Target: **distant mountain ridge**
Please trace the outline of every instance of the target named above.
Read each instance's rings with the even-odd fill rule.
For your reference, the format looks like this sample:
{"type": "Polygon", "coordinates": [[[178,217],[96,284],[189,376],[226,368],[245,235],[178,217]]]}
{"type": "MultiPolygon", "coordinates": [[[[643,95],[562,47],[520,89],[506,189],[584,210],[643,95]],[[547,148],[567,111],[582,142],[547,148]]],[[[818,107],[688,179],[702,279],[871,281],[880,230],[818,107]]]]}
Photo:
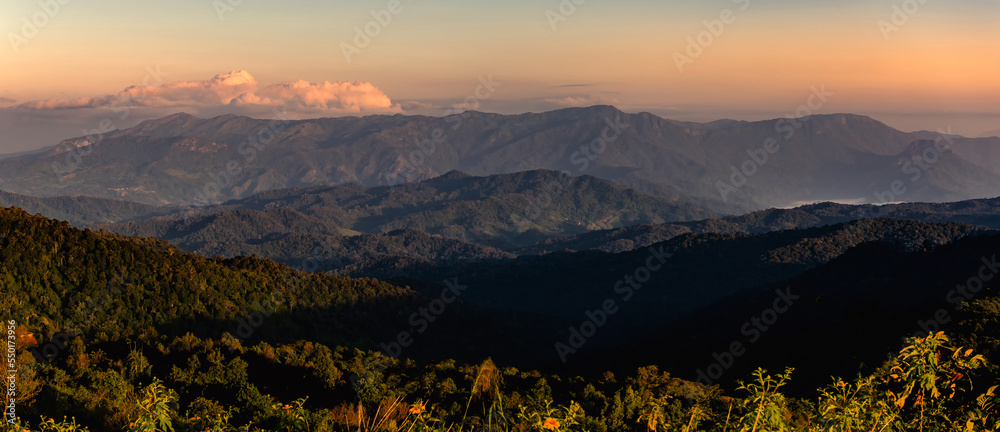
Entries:
{"type": "Polygon", "coordinates": [[[599,250],[614,253],[634,250],[689,233],[757,233],[831,225],[864,218],[883,217],[930,222],[959,222],[1000,230],[1000,198],[943,203],[905,203],[880,206],[819,203],[788,209],[767,209],[736,216],[714,217],[711,211],[623,188],[608,181],[584,176],[559,184],[567,178],[556,172],[538,171],[480,178],[455,171],[435,179],[394,187],[365,188],[359,185],[324,186],[268,191],[248,198],[201,209],[158,207],[113,200],[76,197],[35,198],[0,192],[0,205],[20,207],[81,226],[165,239],[186,250],[209,256],[261,255],[294,266],[313,255],[312,249],[327,245],[338,252],[322,259],[320,269],[340,268],[354,260],[393,257],[452,262],[496,259],[563,251],[599,250]],[[543,197],[546,185],[562,184],[562,192],[543,197]],[[532,208],[532,203],[547,202],[544,208],[532,208]]]}
{"type": "MultiPolygon", "coordinates": [[[[654,251],[672,255],[651,281],[644,285],[643,292],[649,302],[670,300],[672,311],[661,310],[659,319],[706,304],[716,298],[796,275],[835,258],[854,246],[873,241],[889,243],[902,250],[913,251],[948,243],[967,236],[993,233],[997,231],[956,223],[927,223],[886,218],[873,218],[828,226],[753,234],[741,233],[688,233],[641,248],[617,253],[597,251],[559,252],[486,262],[454,263],[434,263],[403,259],[395,262],[382,260],[365,260],[351,264],[336,273],[351,277],[371,277],[386,280],[401,276],[426,280],[438,280],[450,274],[462,274],[469,283],[481,287],[479,291],[467,293],[467,299],[494,308],[573,315],[609,294],[622,275],[631,273],[654,251]],[[565,287],[572,287],[573,296],[568,296],[565,287]]],[[[643,307],[656,307],[650,303],[643,307]]]]}
{"type": "Polygon", "coordinates": [[[456,171],[434,179],[392,187],[365,188],[357,184],[276,190],[202,209],[173,209],[169,215],[116,223],[91,224],[91,228],[164,239],[185,250],[208,256],[260,255],[298,268],[309,258],[322,270],[340,268],[361,260],[400,257],[437,262],[464,262],[513,258],[515,254],[502,250],[525,246],[541,240],[585,232],[596,228],[679,220],[692,220],[719,215],[713,211],[651,194],[634,191],[608,181],[587,176],[567,177],[553,171],[535,171],[476,178],[456,171]]]}
{"type": "Polygon", "coordinates": [[[105,198],[79,197],[54,197],[40,198],[0,191],[0,207],[18,207],[26,210],[33,214],[38,213],[43,214],[49,218],[67,221],[77,226],[105,223],[121,222],[146,219],[151,217],[171,214],[174,210],[167,208],[119,200],[105,198]]]}
{"type": "Polygon", "coordinates": [[[608,252],[620,252],[643,247],[687,233],[763,233],[780,230],[801,229],[844,223],[860,219],[883,217],[932,223],[956,222],[993,229],[1000,229],[1000,197],[944,203],[910,203],[888,204],[880,206],[843,204],[828,202],[805,205],[788,209],[771,208],[741,215],[697,221],[639,225],[602,230],[547,240],[514,250],[518,254],[536,254],[560,251],[597,250],[608,252]]]}
{"type": "Polygon", "coordinates": [[[950,201],[1000,195],[1000,168],[982,156],[996,153],[1000,138],[965,138],[931,132],[902,133],[868,117],[848,114],[815,115],[805,119],[780,119],[752,122],[726,120],[707,123],[677,122],[646,113],[628,114],[608,105],[515,115],[468,112],[440,118],[398,115],[275,121],[227,115],[204,120],[180,113],[123,130],[107,132],[97,144],[95,137],[66,140],[45,156],[17,157],[0,160],[0,189],[35,196],[78,195],[125,199],[148,204],[198,204],[217,203],[275,189],[355,182],[367,186],[390,185],[432,178],[456,169],[477,176],[543,169],[593,176],[722,210],[738,205],[750,210],[804,201],[876,199],[876,193],[891,189],[894,180],[904,180],[908,190],[898,201],[950,201]],[[927,166],[921,179],[910,182],[911,174],[902,171],[914,156],[932,157],[906,151],[912,143],[922,140],[938,141],[942,150],[927,166]]]}

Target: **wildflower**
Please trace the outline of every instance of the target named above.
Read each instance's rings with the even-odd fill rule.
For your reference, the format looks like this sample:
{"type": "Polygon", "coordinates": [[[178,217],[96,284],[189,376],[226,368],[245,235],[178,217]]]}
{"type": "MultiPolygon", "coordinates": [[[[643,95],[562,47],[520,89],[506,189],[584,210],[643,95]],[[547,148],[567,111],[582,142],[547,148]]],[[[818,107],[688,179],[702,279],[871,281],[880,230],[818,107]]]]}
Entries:
{"type": "Polygon", "coordinates": [[[409,413],[415,415],[421,414],[425,409],[425,405],[421,403],[416,403],[418,404],[415,404],[410,408],[409,413]]]}
{"type": "Polygon", "coordinates": [[[544,421],[543,428],[546,429],[550,430],[554,430],[559,429],[560,425],[559,421],[553,418],[548,418],[544,421]]]}

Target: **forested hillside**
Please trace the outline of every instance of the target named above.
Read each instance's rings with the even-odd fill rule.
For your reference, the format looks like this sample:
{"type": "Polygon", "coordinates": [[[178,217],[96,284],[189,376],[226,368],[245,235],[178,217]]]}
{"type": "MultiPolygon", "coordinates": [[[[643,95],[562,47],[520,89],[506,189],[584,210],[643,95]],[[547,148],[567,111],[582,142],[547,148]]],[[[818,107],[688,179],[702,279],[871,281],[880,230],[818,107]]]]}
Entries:
{"type": "MultiPolygon", "coordinates": [[[[559,318],[560,312],[522,311],[476,305],[475,292],[491,273],[464,270],[461,277],[435,284],[411,278],[388,283],[307,273],[254,257],[209,259],[186,253],[162,241],[78,229],[13,208],[0,210],[0,283],[5,316],[24,317],[8,324],[15,345],[19,418],[23,427],[42,430],[162,430],[193,431],[268,430],[460,431],[485,429],[508,431],[549,430],[629,431],[754,429],[767,430],[994,430],[997,420],[994,367],[976,353],[1000,355],[991,325],[998,319],[993,287],[984,276],[976,295],[954,298],[970,306],[953,310],[955,325],[906,329],[907,316],[935,316],[941,288],[988,266],[998,238],[971,226],[874,219],[840,226],[754,235],[684,235],[661,246],[677,261],[666,275],[683,282],[678,269],[706,262],[701,282],[737,283],[719,275],[718,266],[726,265],[725,275],[740,274],[733,265],[759,255],[754,273],[786,280],[741,281],[746,288],[722,295],[713,307],[674,323],[672,328],[703,329],[673,336],[672,331],[623,333],[602,325],[602,337],[615,336],[622,348],[572,354],[567,364],[535,370],[521,365],[559,354],[552,343],[567,342],[565,328],[581,331],[577,319],[559,318]],[[775,329],[728,358],[718,356],[739,333],[742,317],[758,313],[784,286],[796,297],[775,329]],[[718,361],[729,370],[725,378],[707,380],[682,365],[710,366],[718,361]],[[768,266],[789,276],[758,271],[768,266]],[[954,340],[933,331],[951,331],[954,340]],[[909,275],[891,282],[887,275],[909,275]],[[902,343],[910,333],[922,336],[902,343]],[[761,364],[772,372],[752,370],[761,364]]],[[[577,267],[622,268],[632,259],[647,260],[636,251],[617,255],[589,251],[577,267]]],[[[570,258],[551,253],[520,265],[522,281],[539,275],[531,267],[568,274],[543,262],[570,258]]],[[[647,312],[623,308],[605,320],[646,320],[647,312]]],[[[551,305],[562,300],[512,290],[505,294],[551,305]]],[[[597,337],[584,343],[608,346],[597,337]]]]}

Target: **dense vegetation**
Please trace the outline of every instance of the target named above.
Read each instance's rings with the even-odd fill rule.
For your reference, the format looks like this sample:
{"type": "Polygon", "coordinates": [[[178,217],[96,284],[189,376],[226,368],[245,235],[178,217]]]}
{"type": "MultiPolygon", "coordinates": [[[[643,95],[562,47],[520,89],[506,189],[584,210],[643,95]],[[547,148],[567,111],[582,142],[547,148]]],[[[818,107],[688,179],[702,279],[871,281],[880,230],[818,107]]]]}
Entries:
{"type": "MultiPolygon", "coordinates": [[[[638,193],[586,177],[558,186],[563,179],[556,172],[537,172],[474,178],[457,173],[403,187],[365,189],[355,185],[272,191],[199,210],[185,221],[175,220],[181,209],[160,208],[162,213],[174,213],[174,218],[147,218],[135,221],[92,226],[128,235],[152,236],[170,241],[185,250],[208,256],[260,255],[288,264],[304,259],[302,245],[323,241],[344,243],[344,249],[324,268],[340,268],[344,262],[397,256],[434,261],[490,260],[502,256],[488,244],[523,256],[560,251],[599,250],[616,254],[659,243],[687,233],[762,233],[845,223],[859,219],[883,217],[936,223],[959,222],[995,229],[1000,228],[1000,199],[982,199],[951,203],[903,203],[880,206],[819,203],[788,209],[768,209],[735,216],[685,221],[705,214],[677,203],[664,213],[650,210],[668,203],[659,198],[638,193]],[[435,237],[411,236],[404,248],[395,240],[380,236],[401,229],[426,231],[435,237]],[[351,240],[331,238],[357,235],[363,232],[374,236],[349,244],[351,240]],[[532,204],[555,198],[551,204],[536,209],[532,204]],[[508,219],[482,216],[495,213],[508,215],[508,219]],[[666,219],[672,222],[648,223],[666,219]]],[[[44,212],[48,217],[61,218],[62,212],[44,212]]]]}
{"type": "Polygon", "coordinates": [[[408,228],[485,245],[505,247],[522,246],[547,238],[584,232],[589,230],[642,223],[658,223],[675,220],[694,220],[717,216],[717,213],[686,202],[640,192],[608,181],[589,176],[573,177],[554,171],[530,171],[519,173],[474,177],[458,172],[451,172],[436,178],[416,183],[367,188],[354,184],[268,191],[243,199],[205,208],[178,221],[157,219],[104,227],[128,235],[156,236],[180,244],[195,244],[210,241],[221,242],[246,241],[236,225],[217,223],[218,219],[242,219],[252,225],[279,225],[281,232],[296,232],[302,234],[329,234],[341,230],[377,234],[408,228]]]}
{"type": "Polygon", "coordinates": [[[732,390],[679,380],[653,366],[641,368],[628,377],[618,378],[609,373],[591,379],[544,374],[499,366],[488,359],[477,365],[459,365],[450,360],[421,366],[375,353],[304,342],[274,345],[263,342],[247,348],[230,339],[200,339],[189,334],[174,338],[148,335],[128,343],[83,344],[78,338],[59,361],[39,366],[27,352],[20,356],[19,404],[20,422],[14,430],[69,431],[239,431],[446,431],[718,431],[729,430],[752,431],[994,431],[1000,426],[995,368],[973,350],[954,345],[943,332],[909,340],[896,357],[882,365],[877,372],[850,379],[834,378],[807,399],[786,396],[782,389],[795,376],[791,367],[776,375],[759,368],[732,390]]]}
{"type": "Polygon", "coordinates": [[[596,249],[608,252],[621,252],[655,244],[685,233],[764,233],[781,230],[801,229],[845,223],[860,219],[885,217],[899,219],[935,223],[958,222],[993,229],[1000,229],[1000,198],[990,198],[947,203],[903,203],[880,205],[851,205],[828,202],[806,205],[789,209],[772,208],[739,215],[695,221],[639,225],[601,230],[546,240],[515,250],[520,254],[535,254],[555,251],[596,249]]]}
{"type": "Polygon", "coordinates": [[[491,247],[409,229],[402,229],[381,234],[366,234],[341,228],[326,220],[287,209],[280,208],[265,210],[235,210],[195,218],[185,223],[164,219],[154,219],[132,224],[94,226],[126,234],[139,234],[161,238],[187,251],[206,256],[220,256],[227,257],[259,255],[287,265],[300,266],[303,261],[317,256],[315,248],[322,248],[321,259],[315,263],[322,270],[339,268],[360,260],[390,256],[408,257],[441,262],[462,262],[474,260],[491,260],[514,257],[514,255],[491,247]]]}
{"type": "Polygon", "coordinates": [[[610,295],[617,295],[613,288],[624,275],[630,275],[643,265],[653,250],[671,255],[643,286],[640,301],[629,304],[631,320],[610,322],[607,330],[614,331],[615,327],[628,332],[650,325],[664,324],[734,293],[786,280],[824,263],[863,243],[877,241],[897,245],[905,251],[918,250],[926,246],[946,244],[963,237],[992,232],[964,224],[929,224],[885,218],[878,218],[810,229],[781,231],[760,234],[732,233],[684,234],[648,247],[614,254],[592,251],[572,253],[552,253],[491,262],[478,262],[455,264],[408,260],[365,260],[353,263],[337,273],[354,277],[373,277],[383,280],[401,276],[426,280],[438,280],[454,275],[462,275],[465,282],[478,288],[466,295],[467,300],[494,307],[576,318],[582,316],[582,311],[594,308],[610,295]]]}
{"type": "MultiPolygon", "coordinates": [[[[399,330],[411,327],[408,315],[441,295],[441,286],[413,285],[421,291],[369,279],[349,279],[297,270],[255,257],[221,258],[209,259],[183,252],[160,240],[122,237],[112,234],[79,230],[64,223],[28,215],[19,209],[0,209],[0,301],[7,316],[15,316],[23,325],[47,339],[83,334],[98,342],[129,339],[148,332],[177,336],[190,332],[199,337],[218,337],[226,331],[243,339],[291,342],[302,338],[332,345],[346,345],[374,349],[382,342],[394,340],[399,330]],[[264,314],[267,325],[254,324],[264,314]]],[[[543,329],[553,327],[551,321],[523,314],[505,314],[501,321],[495,312],[480,310],[458,299],[441,319],[408,354],[418,358],[429,353],[461,358],[470,355],[465,347],[450,342],[489,336],[508,346],[517,345],[505,329],[527,326],[536,328],[538,338],[550,337],[543,329]]]]}
{"type": "Polygon", "coordinates": [[[19,207],[33,214],[41,214],[50,218],[67,221],[76,226],[95,224],[142,220],[171,213],[173,209],[112,199],[83,197],[33,197],[0,191],[0,207],[19,207]]]}
{"type": "Polygon", "coordinates": [[[656,294],[631,304],[626,326],[660,322],[664,305],[715,301],[711,308],[672,325],[695,330],[685,339],[669,332],[617,333],[613,321],[601,330],[603,338],[620,338],[618,349],[603,349],[626,362],[608,361],[583,352],[566,365],[533,369],[524,365],[552,355],[552,341],[564,339],[566,325],[580,322],[571,311],[590,310],[595,305],[537,291],[558,276],[574,286],[593,286],[598,299],[607,296],[608,283],[647,258],[649,252],[550,254],[507,262],[463,264],[453,268],[470,288],[427,333],[410,335],[419,342],[400,350],[384,348],[411,324],[407,314],[441,297],[442,286],[410,277],[389,283],[303,272],[258,257],[206,258],[186,253],[163,241],[79,229],[14,209],[0,209],[0,312],[17,320],[18,411],[22,430],[163,430],[186,431],[271,430],[343,431],[478,430],[700,431],[997,430],[996,368],[985,359],[1000,357],[1000,305],[989,282],[948,310],[949,320],[931,329],[911,327],[912,317],[936,317],[935,307],[950,294],[939,291],[975,274],[1000,244],[990,232],[967,225],[876,219],[814,229],[757,234],[686,234],[655,246],[673,255],[661,271],[671,283],[645,290],[656,294]],[[786,286],[803,299],[733,368],[744,380],[721,379],[713,385],[689,381],[691,369],[675,369],[677,357],[707,363],[746,318],[774,300],[774,289],[786,286]],[[477,306],[478,288],[498,299],[522,298],[539,304],[537,311],[477,306]],[[922,335],[894,348],[884,343],[916,332],[922,335]],[[508,281],[491,288],[487,282],[503,275],[508,281]],[[718,277],[720,257],[730,278],[718,277]]]}

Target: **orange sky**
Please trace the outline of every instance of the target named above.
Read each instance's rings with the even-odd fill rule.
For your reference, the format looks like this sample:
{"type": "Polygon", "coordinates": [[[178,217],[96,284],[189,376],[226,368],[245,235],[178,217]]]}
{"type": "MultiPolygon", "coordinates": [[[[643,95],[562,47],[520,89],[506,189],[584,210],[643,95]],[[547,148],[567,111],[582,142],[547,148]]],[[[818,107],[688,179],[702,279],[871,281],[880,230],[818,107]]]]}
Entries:
{"type": "MultiPolygon", "coordinates": [[[[892,22],[894,9],[905,1],[725,0],[698,3],[634,0],[615,2],[586,1],[563,17],[557,0],[494,2],[399,1],[398,14],[385,13],[390,1],[293,1],[244,0],[230,9],[215,10],[211,1],[185,0],[162,4],[105,0],[66,3],[49,16],[36,0],[0,3],[0,28],[8,41],[0,50],[0,108],[37,100],[66,99],[115,94],[130,86],[141,85],[148,66],[169,73],[165,81],[206,81],[219,74],[243,69],[254,76],[263,93],[278,91],[272,85],[303,80],[318,88],[340,88],[340,81],[369,83],[389,100],[392,112],[440,115],[475,91],[480,76],[492,75],[503,85],[482,102],[481,110],[511,113],[599,103],[686,120],[755,119],[785,115],[806,101],[812,86],[822,86],[835,93],[819,112],[851,112],[871,115],[903,130],[953,125],[967,136],[1000,129],[1000,28],[994,21],[1000,14],[1000,1],[927,0],[886,38],[877,23],[892,22]],[[707,29],[704,23],[719,20],[729,12],[730,22],[679,71],[675,56],[707,29]],[[379,33],[347,60],[343,44],[353,45],[357,29],[369,25],[379,33]],[[24,23],[46,13],[45,23],[33,35],[24,23]],[[385,25],[375,23],[373,15],[392,16],[385,25]]],[[[302,115],[342,115],[345,108],[324,102],[323,108],[302,115]]],[[[225,103],[214,107],[192,106],[186,111],[212,113],[225,110],[225,103]]],[[[170,106],[182,108],[187,99],[170,101],[170,106]]]]}

